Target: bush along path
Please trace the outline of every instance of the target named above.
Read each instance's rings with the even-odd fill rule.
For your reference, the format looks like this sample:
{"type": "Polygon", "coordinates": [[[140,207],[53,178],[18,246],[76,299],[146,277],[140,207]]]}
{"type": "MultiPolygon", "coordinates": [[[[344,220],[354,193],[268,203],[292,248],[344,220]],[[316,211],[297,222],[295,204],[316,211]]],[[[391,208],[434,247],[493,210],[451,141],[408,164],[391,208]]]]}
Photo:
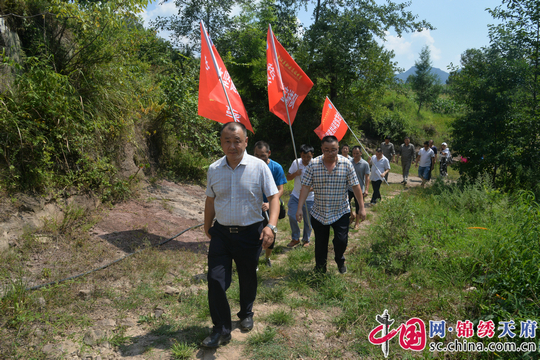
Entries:
{"type": "MultiPolygon", "coordinates": [[[[302,358],[306,359],[382,357],[381,348],[368,343],[367,335],[376,326],[375,317],[386,309],[397,322],[413,316],[438,319],[465,314],[476,293],[461,279],[453,279],[457,284],[453,287],[428,284],[422,271],[414,268],[415,261],[399,241],[408,238],[401,228],[409,229],[414,222],[414,211],[408,207],[405,197],[412,196],[420,182],[412,178],[404,194],[400,175],[390,173],[390,186],[382,185],[382,203],[367,208],[367,217],[358,230],[351,230],[347,254],[347,274],[339,274],[329,250],[329,272],[325,275],[314,274],[314,247],[287,249],[290,233],[287,221],[281,219],[272,267],[266,267],[262,256],[259,268],[259,288],[254,310],[255,328],[249,333],[234,329],[231,343],[215,350],[200,349],[199,344],[210,332],[211,324],[207,302],[206,271],[206,255],[208,240],[200,229],[190,231],[159,248],[151,246],[174,234],[180,228],[192,226],[202,219],[204,189],[194,186],[181,186],[167,182],[141,189],[138,198],[95,214],[76,217],[69,231],[59,224],[51,224],[38,232],[26,234],[25,243],[6,255],[6,268],[1,275],[11,289],[2,301],[2,337],[1,352],[13,358],[119,359],[125,357],[137,359],[173,359],[302,358]],[[45,282],[95,266],[142,248],[147,249],[113,266],[80,279],[28,293],[20,291],[20,284],[45,282]],[[386,242],[394,240],[396,244],[380,242],[381,234],[386,242]]],[[[235,273],[228,294],[233,314],[237,312],[239,291],[235,273]]],[[[404,355],[406,351],[393,344],[392,352],[404,355]]]]}

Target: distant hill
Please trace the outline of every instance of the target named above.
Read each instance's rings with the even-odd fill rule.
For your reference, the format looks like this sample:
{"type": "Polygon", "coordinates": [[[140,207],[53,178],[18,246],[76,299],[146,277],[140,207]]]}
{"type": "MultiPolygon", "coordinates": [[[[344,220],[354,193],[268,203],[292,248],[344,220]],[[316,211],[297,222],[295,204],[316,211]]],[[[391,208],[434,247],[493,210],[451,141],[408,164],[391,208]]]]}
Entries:
{"type": "MultiPolygon", "coordinates": [[[[431,72],[438,76],[442,84],[445,84],[450,74],[438,68],[432,68],[431,72]]],[[[414,75],[416,70],[416,69],[415,65],[408,70],[406,72],[395,75],[395,78],[400,79],[404,82],[406,81],[409,75],[414,75]]]]}

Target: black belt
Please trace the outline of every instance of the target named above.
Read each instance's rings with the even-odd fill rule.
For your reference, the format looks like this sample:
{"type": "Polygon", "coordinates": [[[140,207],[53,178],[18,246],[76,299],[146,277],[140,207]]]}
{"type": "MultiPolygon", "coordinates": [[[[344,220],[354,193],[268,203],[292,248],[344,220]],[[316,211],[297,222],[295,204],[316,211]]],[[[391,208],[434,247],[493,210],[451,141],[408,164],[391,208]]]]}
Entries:
{"type": "Polygon", "coordinates": [[[241,232],[246,230],[252,227],[258,225],[256,226],[260,225],[261,222],[259,222],[246,226],[226,226],[221,224],[216,221],[215,224],[215,225],[219,225],[220,227],[225,229],[230,233],[232,234],[241,232]]]}

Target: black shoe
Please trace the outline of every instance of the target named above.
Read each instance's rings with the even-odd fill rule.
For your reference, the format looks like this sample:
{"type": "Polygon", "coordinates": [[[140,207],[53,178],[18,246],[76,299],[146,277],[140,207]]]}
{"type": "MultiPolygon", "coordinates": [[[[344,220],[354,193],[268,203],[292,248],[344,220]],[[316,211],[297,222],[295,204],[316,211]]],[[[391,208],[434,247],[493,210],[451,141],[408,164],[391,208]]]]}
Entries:
{"type": "Polygon", "coordinates": [[[250,316],[245,318],[240,321],[240,326],[241,330],[248,331],[252,330],[254,325],[253,324],[253,317],[250,316]]]}
{"type": "Polygon", "coordinates": [[[270,258],[266,258],[266,262],[265,262],[267,267],[271,267],[272,265],[270,258]]]}
{"type": "Polygon", "coordinates": [[[210,348],[216,348],[220,346],[221,345],[225,345],[229,343],[231,339],[231,335],[230,334],[224,335],[222,335],[218,332],[213,332],[210,336],[206,337],[201,344],[203,347],[210,348]]]}
{"type": "Polygon", "coordinates": [[[338,268],[340,274],[343,274],[347,273],[347,269],[345,265],[343,265],[338,268]]]}

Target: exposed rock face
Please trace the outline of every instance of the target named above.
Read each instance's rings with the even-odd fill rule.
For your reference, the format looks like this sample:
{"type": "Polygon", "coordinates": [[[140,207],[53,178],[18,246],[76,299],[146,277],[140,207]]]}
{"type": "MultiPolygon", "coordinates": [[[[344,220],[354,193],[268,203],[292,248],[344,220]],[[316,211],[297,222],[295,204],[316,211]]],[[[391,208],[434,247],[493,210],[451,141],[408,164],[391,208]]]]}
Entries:
{"type": "MultiPolygon", "coordinates": [[[[88,211],[95,209],[100,205],[99,199],[90,195],[75,195],[71,196],[66,199],[53,200],[38,196],[31,196],[24,194],[18,194],[14,196],[13,200],[16,205],[9,209],[11,214],[3,216],[0,220],[0,252],[4,252],[13,244],[19,243],[19,238],[25,231],[29,231],[41,228],[46,221],[53,221],[57,223],[62,223],[66,209],[73,208],[82,209],[88,211]]],[[[41,242],[47,242],[46,237],[42,236],[37,240],[41,242]]],[[[5,210],[4,206],[0,206],[0,211],[5,210]]]]}
{"type": "MultiPolygon", "coordinates": [[[[6,20],[6,18],[0,17],[0,49],[4,49],[7,56],[12,60],[18,63],[20,61],[21,53],[21,43],[18,34],[10,29],[6,20]]],[[[9,67],[0,67],[0,92],[2,93],[9,88],[13,80],[13,69],[9,67]]]]}

